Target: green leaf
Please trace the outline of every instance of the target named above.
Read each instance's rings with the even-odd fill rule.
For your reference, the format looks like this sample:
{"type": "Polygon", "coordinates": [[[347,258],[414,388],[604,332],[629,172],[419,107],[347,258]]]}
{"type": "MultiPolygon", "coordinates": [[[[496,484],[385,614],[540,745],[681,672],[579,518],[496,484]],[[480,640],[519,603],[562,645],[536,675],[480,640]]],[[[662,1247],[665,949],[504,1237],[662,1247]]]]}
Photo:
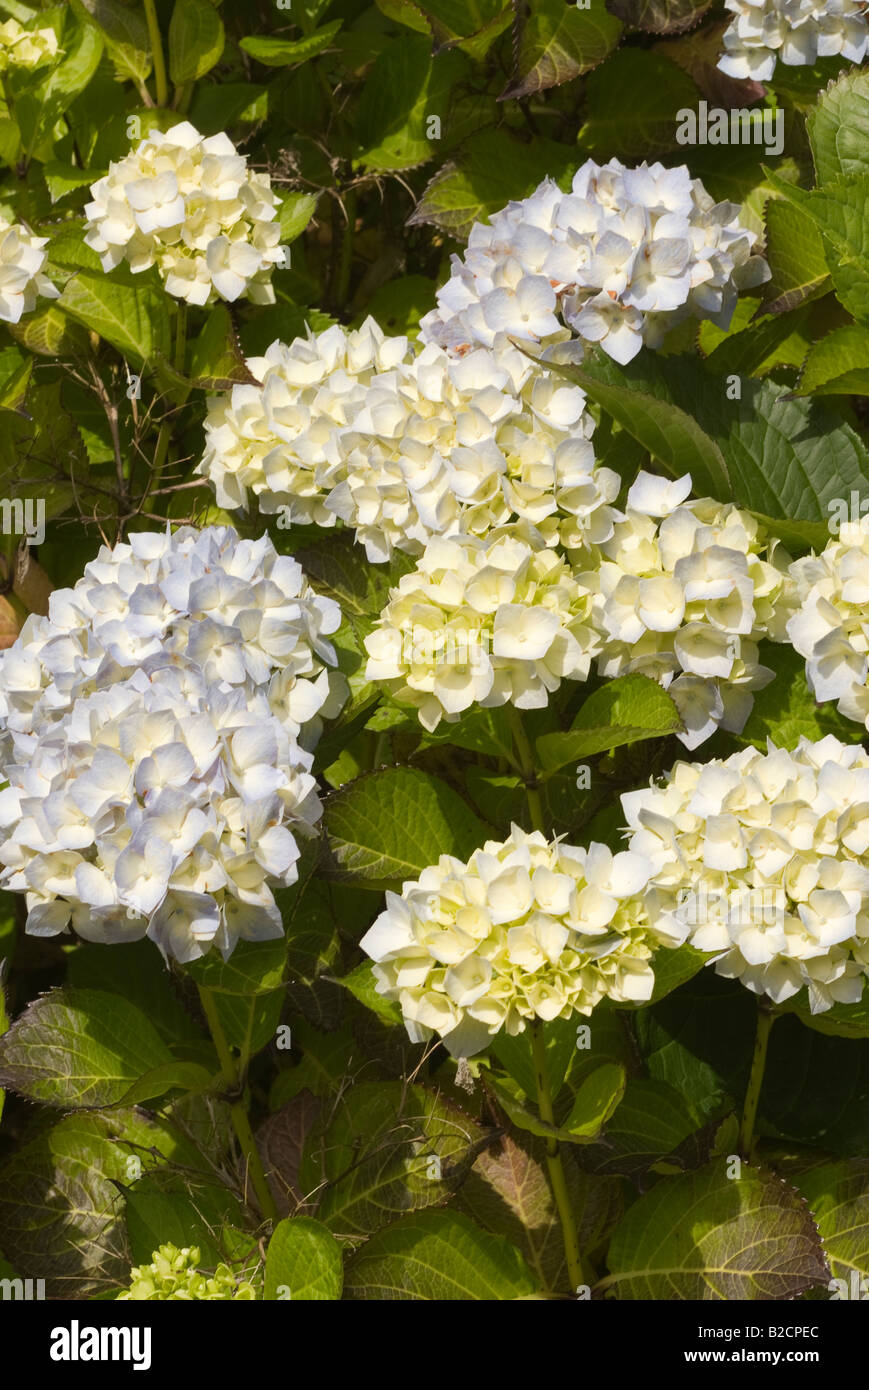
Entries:
{"type": "Polygon", "coordinates": [[[727,1161],[719,1159],[701,1170],[662,1182],[632,1205],[616,1229],[610,1246],[607,1288],[620,1299],[683,1300],[755,1300],[792,1299],[828,1277],[822,1246],[810,1214],[800,1196],[777,1176],[743,1165],[740,1178],[730,1178],[727,1161]]]}
{"type": "Polygon", "coordinates": [[[6,1086],[42,1103],[68,1107],[100,1107],[119,1103],[134,1082],[155,1067],[173,1062],[171,1053],[145,1015],[121,997],[90,990],[56,990],[39,998],[18,1018],[0,1042],[0,1080],[6,1086]]]}
{"type": "Polygon", "coordinates": [[[767,256],[771,271],[771,278],[764,287],[764,299],[758,313],[784,313],[826,292],[831,282],[822,238],[812,219],[805,213],[782,198],[773,198],[767,204],[765,218],[767,242],[767,256]]]}
{"type": "Polygon", "coordinates": [[[465,859],[486,840],[486,828],[452,787],[416,769],[394,767],[361,776],[327,798],[323,817],[333,862],[326,872],[332,878],[358,881],[360,885],[375,888],[417,878],[424,868],[437,862],[442,853],[465,859]]]}
{"type": "Polygon", "coordinates": [[[595,1138],[614,1114],[624,1095],[627,1079],[624,1067],[618,1064],[606,1063],[593,1071],[581,1084],[568,1114],[560,1127],[575,1140],[595,1138]]]}
{"type": "Polygon", "coordinates": [[[571,147],[558,145],[539,136],[531,143],[524,143],[500,128],[482,130],[464,144],[455,161],[448,162],[428,184],[417,207],[408,221],[409,226],[431,223],[453,236],[466,238],[473,223],[486,220],[512,200],[526,196],[538,186],[546,173],[557,182],[575,170],[576,156],[571,147]]]}
{"type": "MultiPolygon", "coordinates": [[[[0,387],[0,409],[21,413],[26,416],[25,404],[32,377],[34,362],[33,358],[27,358],[21,362],[12,373],[4,378],[0,387]]],[[[9,349],[10,352],[17,352],[17,349],[9,349]]]]}
{"type": "Polygon", "coordinates": [[[242,38],[239,43],[240,48],[265,66],[287,66],[304,62],[326,49],[343,25],[343,20],[338,19],[322,26],[304,37],[294,41],[254,36],[242,38]]]}
{"type": "Polygon", "coordinates": [[[535,1108],[529,1108],[518,1096],[515,1084],[502,1078],[489,1077],[487,1083],[494,1092],[498,1102],[514,1125],[521,1130],[539,1137],[553,1138],[563,1143],[586,1145],[597,1139],[603,1127],[615,1112],[625,1093],[626,1075],[624,1067],[616,1063],[606,1063],[594,1070],[584,1079],[575,1096],[568,1115],[560,1125],[552,1125],[541,1119],[535,1108]]]}
{"type": "Polygon", "coordinates": [[[866,1004],[844,1006],[838,1005],[824,1014],[810,1015],[805,989],[784,1005],[772,1031],[759,1110],[760,1132],[808,1145],[842,1157],[863,1157],[869,1150],[869,1040],[855,1038],[861,1015],[865,1031],[866,1004]],[[841,1024],[846,1015],[853,1031],[841,1024]]]}
{"type": "MultiPolygon", "coordinates": [[[[746,988],[724,981],[710,969],[698,972],[694,979],[652,1006],[637,1010],[632,1020],[638,1045],[650,1079],[673,1089],[685,1103],[697,1128],[740,1107],[748,1079],[755,1028],[756,1004],[746,988]]],[[[657,954],[655,965],[663,957],[680,954],[664,950],[657,954]]],[[[709,956],[694,952],[703,963],[709,956]]]]}
{"type": "Polygon", "coordinates": [[[169,1242],[180,1248],[195,1246],[200,1250],[201,1263],[210,1269],[226,1258],[228,1253],[223,1231],[227,1223],[242,1224],[244,1216],[240,1203],[226,1188],[188,1172],[183,1175],[166,1170],[150,1170],[125,1191],[125,1219],[133,1264],[150,1264],[154,1250],[169,1242]]]}
{"type": "Polygon", "coordinates": [[[714,0],[606,0],[607,9],[624,21],[629,28],[659,34],[677,34],[695,25],[712,4],[714,0]]]}
{"type": "Polygon", "coordinates": [[[146,19],[138,8],[134,9],[116,0],[73,0],[75,7],[84,11],[91,19],[101,33],[119,78],[129,78],[141,86],[150,74],[152,66],[151,48],[146,19]]]}
{"type": "Polygon", "coordinates": [[[52,303],[30,314],[24,315],[17,325],[9,325],[9,330],[15,340],[30,351],[42,356],[57,357],[67,353],[84,351],[88,339],[82,327],[66,317],[63,312],[52,303]]]}
{"type": "Polygon", "coordinates": [[[87,86],[97,69],[103,52],[103,39],[90,23],[79,23],[70,16],[62,35],[63,59],[31,87],[15,97],[15,118],[20,129],[25,148],[33,150],[40,140],[51,137],[52,129],[80,92],[87,86]]]}
{"type": "Polygon", "coordinates": [[[807,126],[818,182],[822,184],[843,177],[850,177],[869,172],[869,72],[854,67],[826,88],[807,117],[807,126]]]}
{"type": "Polygon", "coordinates": [[[216,304],[209,311],[204,325],[192,342],[188,367],[191,379],[197,387],[211,391],[228,391],[237,383],[253,384],[255,380],[245,364],[245,360],[238,343],[231,315],[225,305],[216,304]]]}
{"type": "Polygon", "coordinates": [[[355,999],[378,1016],[382,1022],[388,1025],[395,1025],[403,1023],[401,1009],[397,1001],[391,1000],[378,993],[370,961],[363,961],[348,974],[337,979],[337,983],[348,989],[355,999]]]}
{"type": "Polygon", "coordinates": [[[837,328],[814,345],[806,358],[799,384],[798,395],[821,394],[850,394],[869,395],[869,328],[855,324],[837,328]]]}
{"type": "Polygon", "coordinates": [[[159,353],[168,356],[170,349],[170,327],[166,295],[150,286],[132,287],[112,280],[108,275],[81,270],[67,283],[58,302],[60,308],[91,331],[95,332],[136,363],[153,361],[159,353]]]}
{"type": "Polygon", "coordinates": [[[580,9],[561,0],[536,0],[522,29],[517,61],[517,76],[501,95],[501,99],[519,99],[564,83],[600,64],[617,45],[622,31],[621,21],[598,5],[590,9],[580,9]]]}
{"type": "Polygon", "coordinates": [[[85,989],[120,995],[146,1015],[152,1025],[171,1048],[180,1043],[187,1049],[204,1041],[202,1031],[179,1001],[173,988],[174,978],[149,940],[118,944],[108,951],[101,943],[86,943],[78,946],[68,957],[67,983],[77,990],[85,989]]]}
{"type": "Polygon", "coordinates": [[[389,17],[421,33],[431,34],[437,54],[443,49],[459,48],[478,61],[482,59],[497,37],[510,25],[512,18],[512,6],[504,0],[377,0],[378,8],[389,17]]]}
{"type": "Polygon", "coordinates": [[[642,158],[676,148],[677,113],[684,108],[696,107],[698,90],[691,78],[671,60],[655,52],[637,48],[622,48],[606,64],[589,75],[586,84],[586,120],[577,137],[579,144],[594,156],[642,158]],[[630,92],[630,102],[624,98],[630,92]]]}
{"type": "Polygon", "coordinates": [[[101,171],[83,169],[59,160],[50,160],[41,167],[52,203],[56,203],[75,190],[93,183],[100,177],[101,171]]]}
{"type": "Polygon", "coordinates": [[[462,1109],[430,1090],[397,1082],[357,1082],[324,1108],[323,1116],[306,1141],[300,1175],[301,1191],[321,1193],[316,1217],[337,1234],[356,1238],[370,1234],[405,1211],[442,1204],[457,1187],[475,1157],[481,1136],[479,1127],[462,1109]]]}
{"type": "Polygon", "coordinates": [[[266,1256],[264,1300],[291,1299],[295,1301],[340,1300],[343,1284],[342,1249],[326,1226],[311,1218],[296,1217],[281,1221],[276,1227],[269,1243],[266,1256]]]}
{"type": "MultiPolygon", "coordinates": [[[[665,998],[675,990],[695,977],[709,961],[708,953],[699,951],[686,943],[676,949],[664,948],[657,951],[652,962],[654,970],[655,983],[652,995],[648,1003],[653,1004],[665,998]]],[[[638,1004],[624,1007],[637,1011],[646,1006],[638,1004]]]]}
{"type": "Polygon", "coordinates": [[[15,1265],[33,1278],[45,1277],[49,1298],[74,1299],[110,1289],[128,1281],[129,1260],[123,1224],[121,1186],[127,1186],[139,1173],[174,1159],[186,1165],[197,1161],[190,1145],[181,1145],[170,1129],[134,1111],[69,1115],[19,1147],[0,1171],[0,1246],[15,1265]]]}
{"type": "MultiPolygon", "coordinates": [[[[712,374],[693,356],[664,357],[645,352],[623,369],[599,360],[579,374],[589,380],[592,398],[605,386],[607,399],[600,402],[632,433],[655,442],[644,412],[636,420],[631,414],[635,391],[658,408],[657,424],[663,436],[667,408],[690,415],[698,435],[705,438],[726,461],[730,485],[726,488],[710,472],[700,451],[693,466],[687,453],[663,437],[651,449],[670,473],[691,471],[696,495],[707,492],[721,502],[731,501],[769,518],[828,523],[830,501],[849,496],[852,489],[869,496],[869,453],[859,435],[837,412],[818,400],[788,399],[774,382],[741,378],[739,399],[729,399],[729,380],[712,374]]],[[[681,415],[674,420],[673,435],[680,435],[681,415]]],[[[553,370],[570,375],[577,369],[551,366],[553,370]]]]}
{"type": "Polygon", "coordinates": [[[446,126],[449,121],[451,88],[468,70],[468,61],[462,54],[447,51],[433,60],[428,39],[409,35],[396,38],[374,63],[357,106],[354,121],[360,148],[357,158],[364,168],[375,171],[399,170],[415,167],[433,158],[438,151],[437,141],[428,136],[428,123],[434,115],[446,126]]]}
{"type": "Polygon", "coordinates": [[[694,1116],[681,1096],[671,1085],[642,1077],[630,1077],[623,1098],[607,1129],[604,1143],[587,1147],[580,1152],[583,1166],[594,1172],[640,1176],[677,1150],[692,1136],[697,1126],[694,1116]]]}
{"type": "Polygon", "coordinates": [[[779,1007],[786,1013],[795,1013],[806,1027],[823,1035],[852,1039],[869,1039],[869,991],[864,991],[864,998],[853,1004],[834,1004],[830,1009],[818,1014],[812,1014],[805,993],[802,991],[779,1007]]]}
{"type": "Polygon", "coordinates": [[[771,181],[776,191],[813,219],[824,240],[827,263],[837,296],[845,308],[858,320],[869,320],[869,171],[852,177],[825,184],[822,188],[809,192],[773,177],[771,181]]]}
{"type": "Polygon", "coordinates": [[[168,37],[169,67],[171,80],[178,86],[197,81],[219,62],[224,49],[225,37],[223,22],[210,0],[176,0],[170,23],[168,37]]]}
{"type": "Polygon", "coordinates": [[[212,991],[245,997],[268,993],[281,988],[286,967],[287,943],[284,938],[259,942],[239,941],[231,956],[225,961],[215,953],[189,963],[185,969],[197,982],[212,991]]]}
{"type": "Polygon", "coordinates": [[[151,1068],[135,1081],[115,1104],[122,1105],[135,1105],[164,1096],[170,1091],[179,1090],[188,1093],[205,1091],[213,1086],[217,1062],[216,1057],[214,1071],[192,1061],[173,1061],[151,1068]]]}
{"type": "Polygon", "coordinates": [[[375,1234],[349,1262],[345,1274],[346,1296],[352,1299],[403,1300],[497,1300],[521,1298],[538,1292],[538,1286],[519,1252],[504,1239],[482,1231],[465,1217],[453,1212],[424,1212],[403,1218],[375,1234]]]}
{"type": "Polygon", "coordinates": [[[860,1286],[861,1278],[869,1278],[869,1160],[855,1159],[846,1162],[821,1164],[795,1177],[794,1181],[809,1204],[828,1258],[833,1277],[845,1281],[845,1298],[866,1298],[860,1286]]]}
{"type": "Polygon", "coordinates": [[[297,239],[308,225],[316,210],[319,195],[312,194],[284,192],[281,196],[281,201],[278,211],[278,221],[281,231],[281,241],[286,245],[297,239]]]}
{"type": "Polygon", "coordinates": [[[643,739],[662,737],[678,732],[683,728],[682,720],[672,699],[657,682],[640,674],[630,674],[606,683],[584,703],[567,732],[546,734],[536,740],[536,752],[543,770],[550,772],[588,756],[643,739]]]}
{"type": "Polygon", "coordinates": [[[620,425],[640,443],[675,478],[691,472],[695,490],[726,498],[729,494],[730,483],[725,455],[688,409],[680,408],[655,378],[660,375],[656,359],[650,363],[650,354],[641,354],[641,366],[634,363],[621,370],[599,358],[580,367],[551,364],[555,373],[575,382],[620,425]],[[648,375],[643,380],[643,366],[648,375]]]}

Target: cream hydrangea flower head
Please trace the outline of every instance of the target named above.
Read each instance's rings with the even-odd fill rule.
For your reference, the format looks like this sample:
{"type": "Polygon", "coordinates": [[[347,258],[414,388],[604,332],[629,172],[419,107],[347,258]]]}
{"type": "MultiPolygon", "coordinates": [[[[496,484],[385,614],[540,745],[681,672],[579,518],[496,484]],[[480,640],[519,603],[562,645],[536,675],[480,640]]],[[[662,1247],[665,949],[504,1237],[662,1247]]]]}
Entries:
{"type": "Polygon", "coordinates": [[[602,543],[593,618],[606,643],[598,662],[599,672],[607,678],[636,671],[657,679],[672,695],[686,726],[679,738],[691,749],[721,728],[740,733],[752,708],[753,693],[773,679],[773,672],[759,663],[758,640],[763,637],[784,641],[791,583],[786,571],[790,558],[749,513],[708,499],[690,500],[691,476],[672,481],[641,472],[628,493],[626,513],[615,525],[613,538],[602,543]]]}
{"type": "Polygon", "coordinates": [[[73,589],[56,590],[50,595],[48,617],[29,616],[15,645],[0,655],[0,752],[8,749],[9,734],[37,735],[46,725],[66,715],[81,696],[110,686],[153,662],[178,657],[188,660],[210,683],[249,694],[262,693],[291,736],[311,745],[320,733],[320,716],[335,713],[346,691],[341,677],[327,669],[336,665],[336,653],[328,638],[342,621],[338,604],[312,590],[296,560],[278,555],[268,537],[247,541],[229,527],[181,528],[174,532],[134,532],[127,543],[102,548],[73,589]]]}
{"type": "Polygon", "coordinates": [[[386,893],[386,908],[362,939],[361,946],[373,960],[378,993],[399,1001],[411,1041],[420,1042],[438,1034],[452,1055],[462,1057],[481,1051],[500,1029],[514,1036],[535,1019],[550,1020],[577,1012],[588,1015],[605,996],[619,1002],[648,1001],[655,982],[650,960],[657,945],[677,946],[688,931],[672,917],[650,925],[642,903],[652,864],[635,852],[612,854],[604,844],[577,847],[513,826],[506,842],[489,841],[465,863],[445,854],[399,894],[386,893]]]}
{"type": "Polygon", "coordinates": [[[59,292],[43,272],[47,261],[47,254],[43,249],[47,244],[48,238],[34,236],[24,225],[10,222],[0,215],[0,321],[18,323],[24,313],[34,311],[38,295],[51,299],[59,297],[59,292]]]}
{"type": "Polygon", "coordinates": [[[652,862],[654,869],[644,903],[651,924],[666,930],[688,925],[695,948],[712,953],[716,972],[780,1003],[806,988],[812,1013],[860,1000],[869,961],[869,756],[860,745],[844,745],[831,736],[815,743],[803,738],[792,752],[769,745],[765,754],[750,747],[720,761],[675,764],[663,785],[624,794],[621,799],[629,827],[628,849],[652,862]]]}
{"type": "Polygon", "coordinates": [[[525,523],[492,530],[485,538],[463,535],[430,541],[413,571],[401,577],[374,631],[364,640],[368,656],[366,679],[381,682],[397,701],[416,708],[422,725],[432,731],[442,719],[454,723],[471,705],[499,706],[509,702],[521,709],[542,708],[563,679],[586,680],[593,656],[600,650],[600,642],[591,624],[592,592],[561,556],[544,546],[542,537],[525,523]]]}
{"type": "Polygon", "coordinates": [[[739,291],[770,278],[767,263],[753,252],[754,234],[739,223],[739,206],[715,202],[684,165],[670,170],[657,163],[628,169],[615,158],[601,167],[589,159],[575,174],[570,193],[563,194],[555,182],[547,178],[529,198],[511,203],[485,224],[473,225],[464,257],[454,256],[451,278],[438,292],[438,306],[421,321],[422,338],[463,354],[473,345],[492,346],[500,333],[546,345],[566,323],[584,342],[597,343],[618,363],[630,362],[645,342],[655,347],[669,328],[691,314],[728,327],[739,291]]]}
{"type": "MultiPolygon", "coordinates": [[[[247,362],[262,387],[239,385],[227,396],[212,400],[206,424],[206,451],[197,471],[213,481],[219,506],[245,507],[252,492],[262,513],[285,512],[288,522],[333,525],[338,518],[354,529],[371,562],[387,561],[395,548],[419,555],[430,537],[468,531],[480,535],[517,517],[538,526],[550,542],[583,547],[610,536],[619,478],[611,469],[596,469],[590,438],[593,427],[583,392],[541,369],[505,341],[457,360],[433,344],[420,351],[402,338],[387,338],[370,318],[359,330],[349,333],[337,326],[286,346],[275,342],[263,358],[247,362]]],[[[548,351],[555,358],[570,345],[553,344],[548,351]]]]}
{"type": "Polygon", "coordinates": [[[838,712],[869,727],[869,637],[867,633],[866,614],[869,601],[869,531],[865,524],[845,523],[838,537],[830,541],[821,554],[804,557],[792,563],[790,574],[795,587],[795,612],[787,623],[787,637],[806,662],[806,673],[810,688],[817,701],[837,700],[838,712]]]}
{"type": "Polygon", "coordinates": [[[766,81],[773,77],[777,61],[787,65],[813,65],[821,58],[839,55],[855,63],[862,62],[869,48],[869,26],[866,0],[725,0],[725,8],[735,16],[724,34],[724,53],[716,66],[731,77],[766,81]]]}
{"type": "Polygon", "coordinates": [[[48,27],[40,29],[24,28],[16,19],[8,19],[0,25],[0,73],[15,68],[34,69],[53,59],[59,52],[57,35],[53,29],[48,27]]]}
{"type": "MultiPolygon", "coordinates": [[[[226,959],[239,941],[279,938],[284,930],[270,885],[297,881],[298,835],[309,836],[321,813],[310,753],[301,750],[270,710],[265,695],[208,681],[188,659],[162,654],[146,659],[132,677],[78,698],[59,720],[38,722],[33,733],[13,732],[11,752],[4,752],[2,774],[8,785],[0,792],[0,882],[5,889],[26,894],[28,933],[47,937],[73,929],[84,940],[115,944],[150,937],[165,956],[188,962],[217,947],[226,959]]],[[[25,674],[30,661],[24,654],[18,669],[25,674]]]]}
{"type": "Polygon", "coordinates": [[[151,1264],[132,1268],[130,1276],[130,1286],[116,1296],[118,1301],[251,1301],[259,1299],[261,1295],[250,1281],[237,1278],[226,1264],[219,1264],[212,1274],[200,1271],[201,1255],[198,1247],[179,1248],[168,1243],[153,1252],[151,1264]]]}
{"type": "Polygon", "coordinates": [[[241,541],[230,528],[184,529],[173,534],[136,533],[127,544],[103,549],[74,589],[53,592],[47,617],[29,617],[15,645],[0,655],[0,774],[7,785],[0,793],[0,883],[27,896],[27,931],[48,936],[73,928],[88,941],[119,942],[150,936],[165,955],[190,961],[216,946],[227,957],[239,939],[277,938],[284,931],[270,885],[296,882],[297,835],[308,836],[321,813],[310,754],[295,741],[300,732],[311,742],[330,700],[328,663],[335,655],[324,635],[339,625],[339,606],[311,592],[295,560],[277,555],[269,540],[241,541]]]}
{"type": "Polygon", "coordinates": [[[285,259],[276,212],[279,204],[268,175],[249,171],[246,156],[239,154],[225,133],[205,138],[186,120],[164,133],[154,129],[122,160],[111,163],[107,174],[91,187],[92,201],[86,205],[86,243],[99,254],[106,272],[126,261],[135,274],[156,265],[168,293],[195,305],[203,306],[219,298],[231,302],[244,297],[262,305],[275,302],[271,271],[285,259]]]}

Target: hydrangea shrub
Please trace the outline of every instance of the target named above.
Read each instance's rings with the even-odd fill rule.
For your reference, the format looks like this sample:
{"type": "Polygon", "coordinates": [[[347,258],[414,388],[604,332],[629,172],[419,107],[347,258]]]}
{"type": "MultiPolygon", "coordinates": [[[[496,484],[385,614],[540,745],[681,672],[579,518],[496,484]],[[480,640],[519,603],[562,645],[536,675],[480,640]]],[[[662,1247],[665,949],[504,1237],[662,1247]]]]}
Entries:
{"type": "Polygon", "coordinates": [[[0,1281],[11,1297],[42,1280],[48,1301],[574,1300],[823,1302],[858,1296],[869,1273],[865,1244],[869,934],[869,367],[867,5],[860,0],[533,0],[303,1],[269,8],[194,0],[30,6],[9,2],[0,18],[0,1281]]]}

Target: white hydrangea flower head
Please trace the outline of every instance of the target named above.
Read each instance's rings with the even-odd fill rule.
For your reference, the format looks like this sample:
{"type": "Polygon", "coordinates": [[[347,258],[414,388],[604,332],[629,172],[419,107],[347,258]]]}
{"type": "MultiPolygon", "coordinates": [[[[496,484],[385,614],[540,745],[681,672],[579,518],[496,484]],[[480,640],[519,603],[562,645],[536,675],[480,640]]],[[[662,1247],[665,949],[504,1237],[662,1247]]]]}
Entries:
{"type": "Polygon", "coordinates": [[[676,764],[663,784],[622,795],[629,831],[628,848],[655,866],[644,900],[650,923],[665,930],[688,926],[692,946],[710,953],[717,972],[780,1004],[806,988],[812,1013],[860,1000],[869,961],[869,756],[860,745],[845,745],[830,736],[816,743],[803,738],[792,752],[769,744],[766,754],[749,747],[722,761],[676,764]]]}
{"type": "Polygon", "coordinates": [[[855,63],[862,63],[869,48],[869,6],[865,0],[725,0],[725,8],[734,16],[723,36],[724,52],[716,66],[730,76],[764,82],[773,77],[777,62],[787,65],[814,65],[819,59],[839,55],[855,63]]]}
{"type": "MultiPolygon", "coordinates": [[[[211,480],[221,507],[245,507],[252,492],[262,513],[284,512],[287,523],[333,525],[339,518],[355,531],[371,562],[387,561],[395,549],[419,556],[430,537],[466,532],[482,535],[519,517],[538,527],[552,544],[586,547],[611,535],[619,478],[612,470],[596,468],[590,437],[594,426],[582,390],[540,368],[507,342],[456,359],[435,344],[420,351],[404,338],[387,338],[371,318],[355,333],[335,327],[285,346],[275,342],[263,358],[247,362],[262,386],[241,385],[211,402],[206,424],[206,451],[197,471],[211,480]]],[[[552,344],[548,355],[556,359],[570,344],[552,344]]]]}
{"type": "Polygon", "coordinates": [[[313,744],[320,732],[319,716],[334,713],[334,703],[344,692],[341,680],[328,669],[336,665],[336,653],[328,638],[341,624],[339,605],[312,590],[297,560],[278,554],[268,537],[244,540],[230,527],[184,528],[174,531],[133,533],[127,543],[102,548],[73,589],[56,590],[50,595],[48,617],[29,616],[15,645],[0,655],[0,750],[10,734],[31,734],[67,713],[78,698],[128,677],[151,659],[184,658],[201,671],[208,682],[250,694],[263,693],[292,738],[313,744]]]}
{"type": "Polygon", "coordinates": [[[475,346],[492,347],[500,334],[546,346],[566,324],[585,343],[597,343],[616,361],[627,364],[645,344],[658,345],[666,331],[691,314],[728,327],[739,291],[770,278],[767,263],[753,252],[754,233],[740,224],[738,205],[715,202],[685,166],[669,169],[658,163],[629,169],[615,159],[601,166],[589,159],[575,174],[570,192],[565,194],[548,178],[528,198],[510,203],[485,224],[473,225],[464,257],[454,256],[451,278],[438,292],[438,306],[421,320],[421,337],[462,355],[475,346]]]}
{"type": "Polygon", "coordinates": [[[691,476],[673,481],[641,472],[628,493],[626,510],[616,522],[613,537],[601,544],[592,619],[605,640],[597,670],[607,678],[638,671],[659,681],[673,697],[686,729],[678,736],[688,748],[696,747],[720,727],[738,733],[743,728],[753,703],[753,692],[770,682],[774,673],[759,663],[759,639],[784,640],[791,584],[787,571],[790,557],[753,517],[734,506],[707,499],[690,500],[691,476]]]}
{"type": "MultiPolygon", "coordinates": [[[[38,722],[34,732],[12,732],[11,751],[4,750],[2,773],[8,784],[0,794],[0,882],[5,889],[26,894],[28,933],[51,936],[72,928],[85,940],[116,944],[149,936],[165,956],[188,962],[216,947],[228,958],[238,941],[279,938],[284,932],[271,887],[297,881],[298,835],[310,835],[321,812],[310,754],[302,750],[271,711],[266,694],[209,681],[192,661],[163,653],[145,659],[133,676],[78,698],[58,719],[38,722]]],[[[21,664],[39,660],[21,652],[21,664]]]]}
{"type": "Polygon", "coordinates": [[[11,18],[0,24],[0,73],[14,68],[34,69],[54,59],[59,51],[58,40],[54,29],[48,27],[39,29],[25,28],[16,20],[11,18]]]}
{"type": "Polygon", "coordinates": [[[296,742],[300,732],[310,735],[330,699],[328,669],[335,653],[323,634],[336,628],[340,615],[337,605],[311,593],[295,561],[276,554],[269,540],[242,541],[228,527],[168,534],[139,533],[112,550],[104,548],[75,588],[52,593],[48,617],[28,619],[16,644],[0,656],[0,772],[8,784],[0,794],[0,884],[27,896],[27,931],[49,936],[73,927],[83,939],[116,943],[150,936],[166,956],[191,961],[215,945],[227,957],[238,940],[279,937],[283,929],[270,885],[296,882],[297,835],[309,836],[321,812],[310,754],[296,742]]]}
{"type": "Polygon", "coordinates": [[[0,322],[18,323],[24,313],[33,312],[39,295],[53,300],[60,293],[44,273],[47,257],[45,247],[49,239],[35,236],[23,224],[10,222],[0,215],[0,322]]]}
{"type": "Polygon", "coordinates": [[[402,576],[373,632],[364,640],[368,656],[366,679],[383,683],[396,701],[414,707],[423,726],[432,731],[441,721],[454,722],[471,706],[495,707],[510,703],[520,709],[543,708],[564,679],[585,680],[601,642],[591,623],[593,594],[564,558],[544,544],[540,534],[523,522],[490,531],[486,538],[464,535],[430,540],[413,571],[402,576]]]}
{"type": "Polygon", "coordinates": [[[787,639],[806,660],[806,677],[816,701],[836,700],[838,712],[869,727],[869,637],[867,633],[866,613],[869,600],[869,529],[865,523],[845,523],[838,537],[831,540],[821,554],[804,557],[792,563],[790,574],[795,587],[794,612],[786,624],[787,639]]]}
{"type": "Polygon", "coordinates": [[[156,265],[167,293],[200,307],[220,299],[232,302],[244,297],[262,305],[276,302],[271,281],[272,270],[284,261],[277,210],[280,201],[272,190],[269,175],[249,170],[246,156],[239,154],[225,132],[205,138],[186,120],[164,133],[154,129],[121,160],[111,162],[108,173],[91,187],[92,201],[86,205],[87,229],[84,240],[98,254],[107,273],[125,260],[135,274],[156,265]]]}
{"type": "Polygon", "coordinates": [[[642,899],[653,865],[639,854],[624,852],[614,855],[602,843],[580,848],[513,826],[506,842],[489,841],[465,863],[445,854],[415,881],[404,882],[401,894],[386,893],[386,908],[360,942],[373,962],[378,993],[399,1002],[411,1041],[422,1042],[438,1035],[453,1056],[466,1057],[483,1050],[500,1030],[516,1036],[532,1021],[590,1013],[604,997],[623,1003],[649,1000],[655,982],[650,957],[658,946],[677,947],[688,931],[672,917],[653,925],[647,918],[642,899]]]}

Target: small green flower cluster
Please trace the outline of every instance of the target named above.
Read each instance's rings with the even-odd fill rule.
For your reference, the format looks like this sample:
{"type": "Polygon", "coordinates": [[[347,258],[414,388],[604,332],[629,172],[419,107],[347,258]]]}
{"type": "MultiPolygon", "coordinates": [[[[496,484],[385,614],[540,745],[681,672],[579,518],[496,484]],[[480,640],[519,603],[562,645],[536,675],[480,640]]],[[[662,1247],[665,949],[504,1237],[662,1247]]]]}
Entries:
{"type": "Polygon", "coordinates": [[[152,1263],[132,1268],[130,1286],[116,1296],[119,1301],[166,1301],[175,1300],[198,1301],[253,1301],[261,1297],[255,1285],[247,1280],[239,1281],[228,1266],[222,1263],[209,1275],[200,1270],[201,1253],[198,1247],[179,1248],[167,1243],[152,1253],[152,1263]]]}

